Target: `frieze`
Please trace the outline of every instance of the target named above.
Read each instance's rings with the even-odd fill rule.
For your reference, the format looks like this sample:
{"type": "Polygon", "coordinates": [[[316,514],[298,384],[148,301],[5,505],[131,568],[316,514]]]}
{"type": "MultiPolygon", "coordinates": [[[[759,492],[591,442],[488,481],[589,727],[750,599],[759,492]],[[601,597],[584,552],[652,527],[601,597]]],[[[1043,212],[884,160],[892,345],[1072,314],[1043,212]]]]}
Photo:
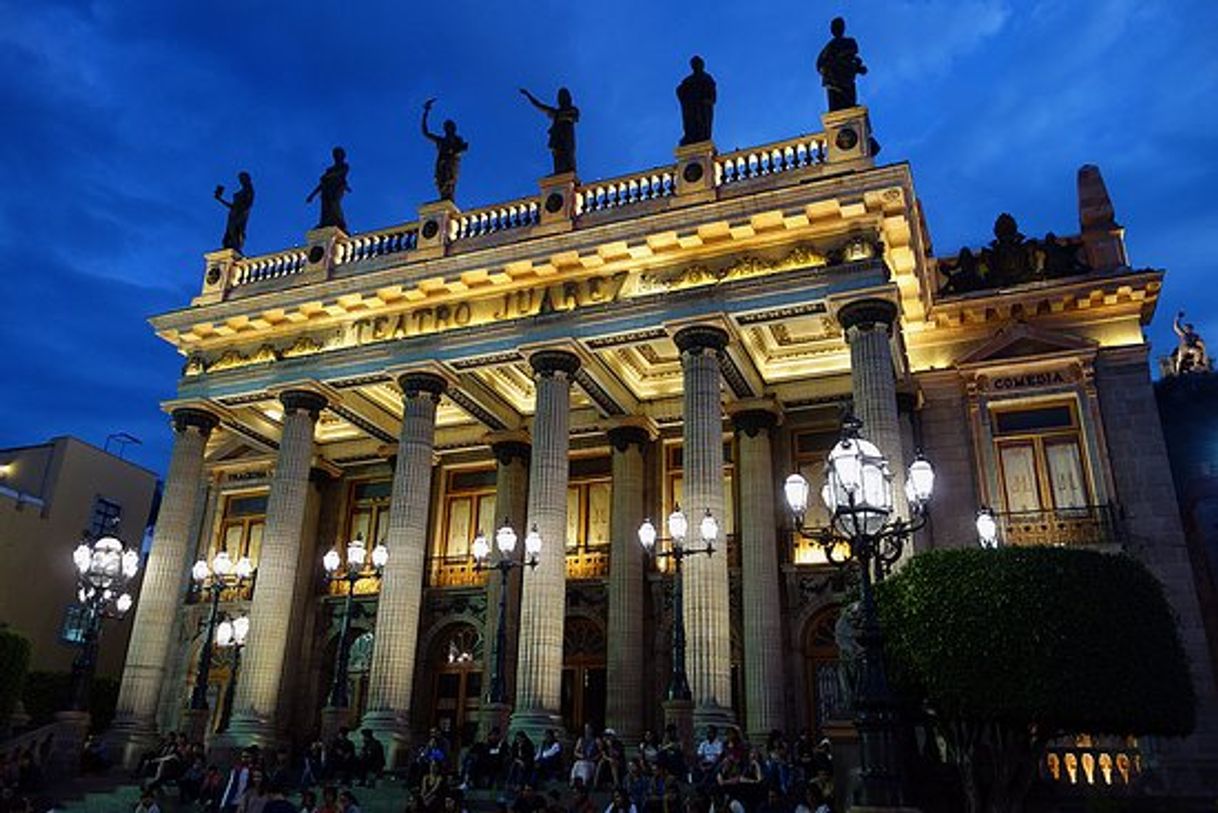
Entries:
{"type": "Polygon", "coordinates": [[[722,283],[799,268],[818,268],[830,265],[829,258],[801,245],[780,259],[770,260],[753,256],[746,256],[727,264],[718,266],[702,263],[696,263],[670,270],[642,273],[635,291],[640,294],[660,293],[690,287],[722,283]]]}
{"type": "Polygon", "coordinates": [[[1078,381],[1078,367],[1068,367],[1017,373],[978,376],[982,391],[997,394],[1048,389],[1072,385],[1078,381]]]}

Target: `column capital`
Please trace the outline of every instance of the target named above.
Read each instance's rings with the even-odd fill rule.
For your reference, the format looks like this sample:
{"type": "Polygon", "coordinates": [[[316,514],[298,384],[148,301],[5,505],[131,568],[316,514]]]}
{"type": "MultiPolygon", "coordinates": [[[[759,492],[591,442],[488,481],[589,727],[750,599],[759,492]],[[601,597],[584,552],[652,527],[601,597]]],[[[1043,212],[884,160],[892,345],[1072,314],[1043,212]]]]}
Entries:
{"type": "Polygon", "coordinates": [[[689,352],[696,355],[711,350],[717,355],[726,347],[730,339],[728,332],[719,326],[706,324],[708,325],[691,325],[677,330],[673,337],[674,342],[682,354],[689,352]]]}
{"type": "Polygon", "coordinates": [[[550,350],[538,350],[529,356],[529,362],[536,374],[541,377],[550,377],[558,372],[562,372],[569,378],[575,375],[581,364],[579,357],[574,353],[564,350],[552,349],[550,350]]]}
{"type": "Polygon", "coordinates": [[[196,407],[180,407],[173,410],[171,414],[174,430],[178,432],[183,432],[192,427],[198,430],[203,437],[207,437],[216,427],[219,423],[219,418],[209,411],[196,407]]]}
{"type": "Polygon", "coordinates": [[[770,432],[780,424],[782,419],[781,407],[775,401],[768,399],[750,399],[732,403],[727,406],[726,410],[735,430],[751,437],[756,437],[761,431],[770,432]]]}
{"type": "Polygon", "coordinates": [[[637,445],[641,451],[658,436],[654,421],[646,416],[628,416],[617,420],[607,429],[606,434],[611,445],[617,452],[625,452],[631,445],[637,445]]]}
{"type": "Polygon", "coordinates": [[[306,411],[314,421],[318,419],[321,410],[327,406],[328,402],[327,398],[320,393],[313,390],[303,389],[290,389],[279,393],[279,399],[285,409],[285,414],[290,414],[297,411],[306,411]]]}
{"type": "Polygon", "coordinates": [[[438,374],[426,372],[408,372],[399,376],[397,380],[405,398],[410,399],[426,393],[436,402],[448,387],[448,381],[438,374]]]}
{"type": "Polygon", "coordinates": [[[849,302],[841,306],[837,312],[837,320],[847,332],[851,328],[856,327],[868,329],[881,324],[887,329],[891,329],[898,312],[897,306],[889,300],[876,298],[868,298],[849,302]]]}
{"type": "Polygon", "coordinates": [[[490,447],[495,458],[500,465],[509,465],[516,460],[523,461],[526,465],[530,462],[532,444],[529,434],[522,430],[508,430],[499,432],[492,432],[484,436],[484,440],[490,447]]]}

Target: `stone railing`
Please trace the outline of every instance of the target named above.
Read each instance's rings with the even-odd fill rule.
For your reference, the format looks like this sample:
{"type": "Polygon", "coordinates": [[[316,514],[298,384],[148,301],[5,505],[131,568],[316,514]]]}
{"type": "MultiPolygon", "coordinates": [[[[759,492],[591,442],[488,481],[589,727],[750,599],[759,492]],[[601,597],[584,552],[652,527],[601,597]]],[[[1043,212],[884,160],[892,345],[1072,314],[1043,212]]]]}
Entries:
{"type": "Polygon", "coordinates": [[[1116,509],[1111,505],[1092,505],[1077,508],[1000,513],[995,515],[999,522],[1001,543],[1008,545],[1041,545],[1076,546],[1118,544],[1122,541],[1121,527],[1116,509]]]}
{"type": "Polygon", "coordinates": [[[449,241],[457,241],[535,225],[540,222],[540,199],[536,197],[529,197],[518,200],[456,215],[449,222],[449,241]]]}
{"type": "Polygon", "coordinates": [[[486,582],[488,570],[476,570],[474,557],[470,556],[451,556],[447,557],[435,556],[429,559],[428,568],[428,585],[432,587],[454,587],[482,585],[486,582]]]}
{"type": "Polygon", "coordinates": [[[576,191],[575,210],[576,215],[621,208],[641,202],[674,196],[676,192],[675,167],[663,166],[649,171],[583,185],[576,191]]]}
{"type": "Polygon", "coordinates": [[[304,270],[308,261],[307,248],[299,247],[276,253],[239,260],[234,266],[231,286],[237,287],[267,280],[294,275],[304,270]]]}
{"type": "Polygon", "coordinates": [[[0,761],[14,766],[23,753],[28,753],[36,765],[43,765],[48,761],[56,737],[63,725],[57,721],[12,736],[0,742],[0,761]]]}
{"type": "Polygon", "coordinates": [[[825,163],[826,159],[826,147],[823,134],[812,134],[750,149],[740,150],[716,156],[715,161],[715,186],[723,186],[755,178],[789,172],[825,163]]]}
{"type": "Polygon", "coordinates": [[[346,240],[338,243],[335,248],[334,265],[340,265],[353,263],[412,250],[417,246],[418,228],[414,223],[371,232],[353,235],[346,240]]]}
{"type": "Polygon", "coordinates": [[[1041,765],[1041,774],[1044,779],[1057,786],[1075,787],[1081,789],[1120,789],[1130,787],[1142,773],[1142,758],[1136,741],[1132,739],[1116,739],[1110,746],[1093,740],[1089,737],[1081,737],[1082,745],[1049,745],[1041,765]]]}

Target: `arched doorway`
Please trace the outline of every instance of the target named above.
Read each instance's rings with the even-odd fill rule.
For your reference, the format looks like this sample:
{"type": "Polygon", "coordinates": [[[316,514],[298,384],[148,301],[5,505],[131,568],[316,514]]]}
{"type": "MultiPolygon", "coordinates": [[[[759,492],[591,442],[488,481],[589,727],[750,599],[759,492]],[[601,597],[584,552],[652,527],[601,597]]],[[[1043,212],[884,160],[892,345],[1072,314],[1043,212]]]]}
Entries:
{"type": "Polygon", "coordinates": [[[606,705],[606,662],[607,642],[603,628],[596,620],[577,616],[567,618],[564,625],[564,657],[561,687],[561,711],[564,724],[568,731],[577,732],[587,723],[598,729],[603,725],[606,705]]]}
{"type": "Polygon", "coordinates": [[[810,728],[815,731],[824,731],[826,727],[849,720],[850,714],[841,682],[840,657],[835,633],[840,614],[840,606],[834,605],[820,610],[806,623],[804,639],[807,721],[810,728]]]}
{"type": "Polygon", "coordinates": [[[463,622],[451,625],[433,644],[430,659],[433,684],[430,726],[439,729],[450,742],[452,753],[457,753],[462,746],[475,741],[478,724],[478,711],[481,703],[483,642],[480,633],[473,625],[463,622]]]}

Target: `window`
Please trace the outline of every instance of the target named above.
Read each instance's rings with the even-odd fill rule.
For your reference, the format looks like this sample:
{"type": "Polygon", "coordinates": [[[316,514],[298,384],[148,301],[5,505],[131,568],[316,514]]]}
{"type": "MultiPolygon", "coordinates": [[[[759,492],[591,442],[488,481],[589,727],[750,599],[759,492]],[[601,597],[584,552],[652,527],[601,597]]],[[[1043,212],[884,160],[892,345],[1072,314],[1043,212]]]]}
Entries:
{"type": "Polygon", "coordinates": [[[448,473],[447,489],[445,495],[440,557],[449,560],[464,560],[470,558],[472,541],[480,530],[493,543],[495,531],[502,520],[496,520],[495,469],[490,469],[452,471],[448,473]]]}
{"type": "MultiPolygon", "coordinates": [[[[684,499],[683,482],[683,449],[679,443],[666,446],[665,493],[663,518],[655,524],[661,536],[668,537],[667,517],[679,505],[686,516],[689,526],[690,542],[700,543],[699,528],[705,506],[698,507],[687,505],[684,499]]],[[[734,467],[731,443],[725,443],[723,447],[724,515],[719,517],[721,541],[729,543],[729,563],[734,566],[738,564],[738,558],[735,554],[735,516],[734,467]]],[[[661,569],[668,568],[668,560],[660,560],[661,569]]]]}
{"type": "Polygon", "coordinates": [[[389,511],[392,482],[389,478],[384,480],[358,481],[351,485],[350,513],[348,517],[346,541],[354,540],[357,536],[363,539],[369,551],[379,543],[385,543],[389,521],[389,511]]]}
{"type": "Polygon", "coordinates": [[[90,522],[90,531],[95,537],[108,533],[114,533],[122,512],[121,503],[98,495],[95,499],[90,522]]]}
{"type": "Polygon", "coordinates": [[[567,529],[565,542],[567,553],[572,554],[594,548],[607,547],[610,543],[611,479],[611,460],[607,457],[573,459],[570,464],[567,498],[567,529]]]}
{"type": "Polygon", "coordinates": [[[258,564],[266,517],[267,493],[228,494],[224,499],[224,506],[220,530],[214,546],[208,557],[209,561],[223,548],[234,562],[244,556],[248,556],[255,569],[258,564]]]}
{"type": "Polygon", "coordinates": [[[1086,508],[1091,502],[1090,493],[1077,414],[1072,404],[1066,403],[1041,407],[1018,409],[993,408],[992,425],[998,462],[1002,499],[1007,512],[1067,511],[1086,508]]]}
{"type": "MultiPolygon", "coordinates": [[[[809,483],[809,497],[804,521],[807,526],[821,528],[829,525],[831,517],[821,497],[821,492],[825,482],[825,469],[827,457],[841,436],[840,429],[834,428],[821,431],[804,432],[795,436],[793,447],[795,468],[809,483]]],[[[796,535],[790,555],[794,564],[809,565],[829,564],[829,560],[820,545],[796,535]]],[[[781,493],[777,497],[785,503],[785,494],[781,493]]]]}
{"type": "Polygon", "coordinates": [[[72,645],[79,645],[83,644],[90,613],[83,605],[73,603],[66,608],[65,614],[60,633],[60,638],[62,642],[72,645]]]}

